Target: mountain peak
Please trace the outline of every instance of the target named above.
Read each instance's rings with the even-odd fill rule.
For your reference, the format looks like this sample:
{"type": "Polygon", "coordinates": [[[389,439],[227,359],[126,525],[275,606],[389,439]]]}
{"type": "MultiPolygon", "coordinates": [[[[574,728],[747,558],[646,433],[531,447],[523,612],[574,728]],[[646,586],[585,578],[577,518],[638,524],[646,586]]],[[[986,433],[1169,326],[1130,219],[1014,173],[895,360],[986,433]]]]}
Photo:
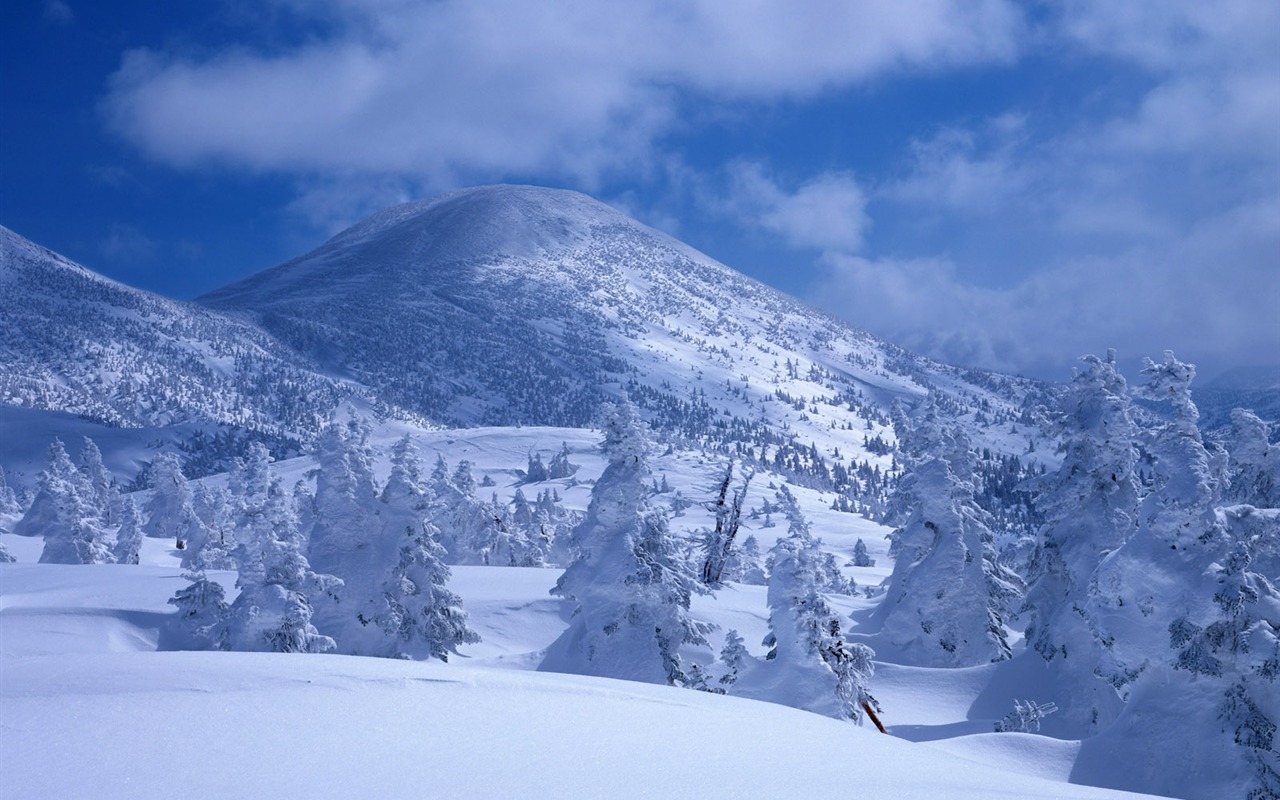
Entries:
{"type": "Polygon", "coordinates": [[[627,217],[601,202],[575,191],[523,185],[490,185],[458,190],[427,199],[395,205],[340,233],[327,243],[336,246],[349,246],[374,238],[385,240],[389,236],[404,236],[414,239],[421,249],[417,255],[437,261],[452,261],[494,256],[529,257],[562,250],[584,240],[592,226],[604,224],[637,224],[627,217]]]}

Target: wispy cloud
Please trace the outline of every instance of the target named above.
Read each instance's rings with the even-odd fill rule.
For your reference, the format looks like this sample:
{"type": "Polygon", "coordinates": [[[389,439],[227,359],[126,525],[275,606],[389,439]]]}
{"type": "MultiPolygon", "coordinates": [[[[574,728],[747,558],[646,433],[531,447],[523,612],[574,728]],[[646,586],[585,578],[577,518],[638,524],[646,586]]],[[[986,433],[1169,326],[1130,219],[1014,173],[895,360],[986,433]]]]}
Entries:
{"type": "Polygon", "coordinates": [[[866,213],[867,197],[852,174],[842,172],[820,174],[791,189],[785,188],[769,175],[762,164],[741,162],[731,166],[727,192],[718,202],[721,210],[736,217],[744,228],[760,228],[779,236],[793,247],[850,253],[861,249],[870,220],[866,213]]]}
{"type": "Polygon", "coordinates": [[[293,7],[326,16],[336,35],[275,55],[233,50],[208,58],[141,50],[128,52],[102,107],[113,128],[156,158],[178,165],[220,161],[263,171],[392,173],[439,181],[516,172],[566,175],[587,184],[650,156],[656,140],[679,124],[681,105],[691,97],[714,95],[717,100],[801,97],[898,71],[1008,60],[1017,54],[1021,15],[1006,0],[929,0],[905,6],[891,4],[665,2],[646,0],[623,4],[447,0],[443,2],[319,3],[293,7]]]}
{"type": "Polygon", "coordinates": [[[99,242],[98,249],[102,256],[110,261],[119,263],[144,262],[153,260],[158,255],[158,246],[155,241],[133,226],[118,223],[113,225],[104,239],[99,242]]]}
{"type": "Polygon", "coordinates": [[[45,20],[56,25],[69,25],[75,22],[75,14],[70,5],[63,0],[45,0],[43,10],[45,20]]]}

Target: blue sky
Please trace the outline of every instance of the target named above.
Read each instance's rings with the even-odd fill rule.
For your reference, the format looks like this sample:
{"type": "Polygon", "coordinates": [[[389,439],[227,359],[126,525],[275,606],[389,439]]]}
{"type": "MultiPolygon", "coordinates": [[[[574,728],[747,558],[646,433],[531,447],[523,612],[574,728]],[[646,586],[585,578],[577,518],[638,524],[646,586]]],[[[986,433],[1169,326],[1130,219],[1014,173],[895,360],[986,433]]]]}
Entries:
{"type": "Polygon", "coordinates": [[[583,190],[741,270],[905,346],[951,361],[1065,380],[1077,355],[1116,347],[1127,366],[1170,347],[1209,378],[1231,367],[1280,362],[1280,4],[1266,0],[1035,3],[977,0],[855,3],[646,0],[534,4],[513,0],[279,0],[166,3],[15,0],[0,9],[0,223],[109,276],[174,297],[191,297],[294,256],[382,206],[466,185],[519,181],[583,190]]]}

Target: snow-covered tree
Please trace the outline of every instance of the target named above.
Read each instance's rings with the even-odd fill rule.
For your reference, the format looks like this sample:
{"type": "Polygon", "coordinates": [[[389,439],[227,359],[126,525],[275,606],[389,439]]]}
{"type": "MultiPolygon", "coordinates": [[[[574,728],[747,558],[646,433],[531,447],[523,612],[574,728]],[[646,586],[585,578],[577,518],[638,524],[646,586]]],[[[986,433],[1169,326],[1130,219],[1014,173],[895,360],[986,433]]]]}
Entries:
{"type": "Polygon", "coordinates": [[[689,615],[691,593],[701,587],[677,553],[665,516],[648,502],[652,476],[648,465],[646,433],[633,405],[624,401],[608,416],[602,450],[609,463],[593,489],[586,518],[571,534],[577,555],[551,592],[576,604],[569,627],[549,648],[539,669],[681,685],[685,680],[678,651],[683,644],[706,644],[703,633],[689,615]]]}
{"type": "Polygon", "coordinates": [[[380,498],[381,534],[379,538],[379,552],[386,567],[380,595],[362,604],[361,620],[375,624],[385,637],[379,654],[395,657],[432,657],[444,660],[462,644],[478,642],[480,637],[468,628],[460,598],[446,587],[451,572],[443,561],[444,552],[438,540],[439,532],[428,518],[429,500],[422,487],[417,456],[410,439],[405,436],[392,452],[392,472],[380,498]]]}
{"type": "Polygon", "coordinates": [[[767,577],[758,540],[754,535],[748,535],[743,540],[740,546],[735,548],[726,560],[725,569],[723,579],[729,581],[752,585],[766,585],[767,577]]]}
{"type": "Polygon", "coordinates": [[[108,563],[113,559],[107,541],[107,531],[103,526],[97,509],[93,507],[91,489],[81,473],[73,466],[61,442],[56,439],[50,449],[48,465],[38,478],[38,493],[31,507],[14,532],[44,536],[45,545],[39,560],[43,563],[74,564],[108,563]]]}
{"type": "Polygon", "coordinates": [[[525,478],[525,482],[532,483],[544,482],[549,479],[549,474],[547,466],[543,462],[539,453],[534,452],[529,454],[525,478]]]}
{"type": "Polygon", "coordinates": [[[563,479],[572,477],[578,470],[579,466],[570,462],[570,455],[567,443],[562,443],[562,448],[551,460],[547,466],[548,478],[552,480],[563,479]]]}
{"type": "Polygon", "coordinates": [[[85,436],[80,458],[79,471],[88,489],[87,499],[91,508],[95,509],[103,527],[114,527],[120,523],[116,518],[120,496],[119,488],[116,480],[105,466],[100,449],[91,438],[85,436]]]}
{"type": "Polygon", "coordinates": [[[65,529],[73,520],[72,514],[87,513],[91,511],[86,500],[90,490],[79,471],[74,466],[61,441],[56,438],[50,447],[47,465],[37,478],[36,493],[26,512],[14,527],[14,533],[26,536],[44,536],[49,528],[65,529]]]}
{"type": "Polygon", "coordinates": [[[723,672],[719,682],[727,687],[732,686],[736,681],[746,662],[748,655],[743,638],[736,629],[731,629],[726,633],[725,642],[720,653],[720,658],[723,668],[723,672]]]}
{"type": "Polygon", "coordinates": [[[1145,443],[1153,461],[1153,490],[1143,499],[1133,535],[1105,558],[1093,577],[1095,587],[1085,611],[1103,647],[1097,669],[1128,699],[1124,711],[1099,739],[1099,748],[1081,751],[1084,758],[1112,761],[1142,759],[1153,780],[1146,788],[1162,793],[1182,792],[1188,785],[1204,797],[1275,797],[1280,790],[1280,752],[1275,748],[1274,733],[1280,717],[1280,694],[1274,682],[1280,674],[1280,596],[1271,580],[1253,567],[1255,553],[1265,556],[1280,536],[1274,511],[1261,512],[1245,505],[1216,511],[1217,475],[1197,427],[1198,414],[1189,391],[1196,370],[1167,352],[1162,363],[1147,362],[1139,395],[1169,402],[1172,418],[1152,430],[1145,443]],[[1135,744],[1158,738],[1169,745],[1153,753],[1135,744]]]}
{"type": "Polygon", "coordinates": [[[4,470],[0,466],[0,516],[19,516],[22,512],[22,508],[17,496],[13,489],[7,485],[4,470]]]}
{"type": "Polygon", "coordinates": [[[1226,444],[1229,454],[1229,485],[1223,493],[1228,502],[1246,504],[1261,508],[1280,508],[1280,445],[1269,443],[1267,425],[1253,412],[1242,409],[1234,409],[1231,414],[1232,426],[1226,444]]]}
{"type": "Polygon", "coordinates": [[[1038,533],[1024,606],[1027,645],[1045,659],[1058,687],[1061,712],[1054,721],[1062,735],[1082,736],[1098,732],[1119,714],[1122,704],[1113,689],[1094,674],[1104,650],[1085,614],[1094,574],[1104,556],[1124,543],[1135,525],[1139,495],[1137,433],[1125,380],[1116,369],[1114,350],[1104,359],[1085,355],[1083,369],[1077,370],[1054,417],[1050,433],[1061,437],[1063,458],[1058,471],[1025,482],[1046,522],[1038,533]]]}
{"type": "Polygon", "coordinates": [[[182,553],[181,565],[189,569],[201,564],[211,567],[201,555],[211,540],[211,532],[195,509],[193,491],[183,472],[180,459],[176,453],[165,451],[152,460],[150,471],[151,496],[145,505],[146,519],[142,531],[147,537],[172,538],[182,553]]]}
{"type": "Polygon", "coordinates": [[[346,577],[356,563],[364,561],[371,544],[373,519],[376,508],[377,491],[372,470],[372,456],[367,442],[368,424],[334,422],[322,432],[318,444],[316,486],[307,554],[308,560],[317,571],[346,577]]]}
{"type": "Polygon", "coordinates": [[[252,443],[244,460],[239,460],[229,479],[232,496],[238,504],[236,532],[239,543],[233,554],[237,565],[239,595],[228,611],[227,646],[233,650],[291,652],[323,652],[336,646],[333,639],[320,633],[312,623],[311,596],[331,595],[341,583],[338,578],[314,573],[302,552],[303,539],[292,504],[292,495],[271,472],[269,453],[261,443],[252,443]]]}
{"type": "Polygon", "coordinates": [[[236,545],[234,530],[236,505],[226,488],[212,487],[203,482],[197,482],[192,492],[192,509],[204,533],[203,543],[194,541],[189,557],[196,568],[201,569],[226,570],[235,569],[236,565],[232,554],[236,545]]]}
{"type": "Polygon", "coordinates": [[[1096,669],[1123,693],[1151,660],[1167,649],[1167,630],[1177,612],[1177,604],[1168,602],[1167,587],[1187,584],[1206,571],[1223,554],[1227,541],[1213,513],[1217,492],[1216,477],[1197,425],[1198,413],[1189,393],[1195,366],[1177,361],[1169,351],[1160,365],[1146,359],[1142,382],[1135,391],[1147,399],[1169,402],[1173,417],[1147,434],[1145,445],[1153,460],[1155,486],[1142,500],[1133,534],[1103,560],[1095,574],[1085,613],[1104,648],[1096,669]]]}
{"type": "Polygon", "coordinates": [[[729,493],[734,476],[734,463],[731,458],[719,483],[715,498],[708,506],[715,516],[715,526],[701,535],[701,546],[703,554],[700,578],[705,585],[713,588],[718,586],[725,577],[726,564],[735,550],[735,541],[741,522],[741,515],[745,498],[752,476],[749,471],[744,477],[741,486],[729,493]]]}
{"type": "Polygon", "coordinates": [[[140,552],[143,542],[142,521],[135,502],[131,497],[126,497],[120,503],[120,525],[116,534],[116,542],[113,549],[113,558],[116,563],[138,565],[140,558],[140,552]]]}
{"type": "Polygon", "coordinates": [[[229,625],[230,608],[225,601],[225,591],[220,584],[209,579],[203,569],[183,573],[189,584],[167,601],[177,607],[177,614],[161,631],[160,650],[229,650],[229,625]]]}
{"type": "Polygon", "coordinates": [[[1007,659],[1011,654],[1003,620],[1011,602],[1021,594],[1022,580],[999,563],[988,516],[973,499],[973,463],[968,441],[960,429],[942,423],[929,405],[906,435],[915,446],[909,470],[898,484],[896,503],[910,510],[904,524],[893,535],[897,555],[888,594],[876,614],[883,626],[880,636],[905,663],[935,667],[969,666],[1007,659]]]}
{"type": "MultiPolygon", "coordinates": [[[[839,617],[827,604],[821,593],[822,576],[822,554],[803,520],[793,516],[788,535],[779,539],[770,552],[773,565],[768,584],[769,624],[770,632],[764,641],[771,670],[782,675],[772,685],[787,688],[775,696],[780,702],[838,718],[846,718],[861,722],[865,707],[875,707],[875,702],[866,688],[874,672],[872,650],[864,644],[846,642],[841,631],[839,617]]],[[[784,510],[795,504],[785,485],[779,492],[779,500],[784,510]]]]}
{"type": "Polygon", "coordinates": [[[1014,710],[995,723],[994,728],[995,732],[1006,732],[1035,733],[1039,732],[1041,721],[1046,717],[1057,712],[1058,708],[1053,702],[1039,703],[1033,701],[1014,700],[1014,710]]]}
{"type": "Polygon", "coordinates": [[[875,567],[876,561],[870,557],[864,541],[860,537],[855,544],[852,560],[852,566],[859,567],[875,567]]]}
{"type": "Polygon", "coordinates": [[[8,550],[2,541],[0,541],[0,563],[12,563],[16,561],[16,559],[8,550]]]}

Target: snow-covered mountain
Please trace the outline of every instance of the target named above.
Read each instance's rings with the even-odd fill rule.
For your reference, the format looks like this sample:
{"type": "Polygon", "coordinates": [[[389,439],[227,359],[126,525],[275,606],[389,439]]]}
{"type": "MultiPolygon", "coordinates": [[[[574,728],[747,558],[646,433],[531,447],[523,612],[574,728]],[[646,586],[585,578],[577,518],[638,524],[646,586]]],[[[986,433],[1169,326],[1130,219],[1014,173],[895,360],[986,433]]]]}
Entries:
{"type": "Polygon", "coordinates": [[[133,428],[201,422],[271,435],[296,436],[321,424],[340,399],[353,393],[353,388],[314,370],[294,352],[257,327],[188,303],[177,302],[112,281],[0,227],[0,341],[0,404],[71,413],[109,425],[133,428]]]}
{"type": "MultiPolygon", "coordinates": [[[[108,425],[134,428],[203,423],[307,442],[342,400],[357,394],[376,407],[446,426],[531,424],[580,427],[598,420],[601,403],[628,395],[663,435],[702,446],[732,447],[742,456],[829,484],[832,471],[888,466],[893,437],[889,412],[895,398],[911,403],[935,389],[945,413],[968,422],[974,443],[998,453],[1025,453],[1034,448],[1034,431],[1021,418],[1052,389],[1033,381],[947,366],[909,353],[759,283],[595,200],[571,191],[494,185],[385,209],[308,254],[201,298],[198,305],[178,302],[118,284],[0,228],[0,326],[8,346],[0,355],[0,404],[77,414],[108,425]]],[[[44,445],[32,453],[7,453],[10,462],[40,458],[44,445]]]]}
{"type": "Polygon", "coordinates": [[[994,423],[1017,417],[1027,396],[1044,390],[1036,383],[974,370],[959,370],[912,355],[755,281],[597,201],[575,192],[523,186],[495,186],[464,190],[383,210],[302,257],[200,298],[210,308],[247,315],[280,339],[339,374],[366,384],[386,400],[448,425],[501,424],[584,425],[597,417],[600,402],[628,393],[657,427],[696,438],[767,442],[772,432],[834,447],[887,433],[887,411],[894,398],[913,399],[936,387],[954,401],[952,410],[994,423]],[[856,436],[831,436],[831,430],[856,428],[856,436]]]}

